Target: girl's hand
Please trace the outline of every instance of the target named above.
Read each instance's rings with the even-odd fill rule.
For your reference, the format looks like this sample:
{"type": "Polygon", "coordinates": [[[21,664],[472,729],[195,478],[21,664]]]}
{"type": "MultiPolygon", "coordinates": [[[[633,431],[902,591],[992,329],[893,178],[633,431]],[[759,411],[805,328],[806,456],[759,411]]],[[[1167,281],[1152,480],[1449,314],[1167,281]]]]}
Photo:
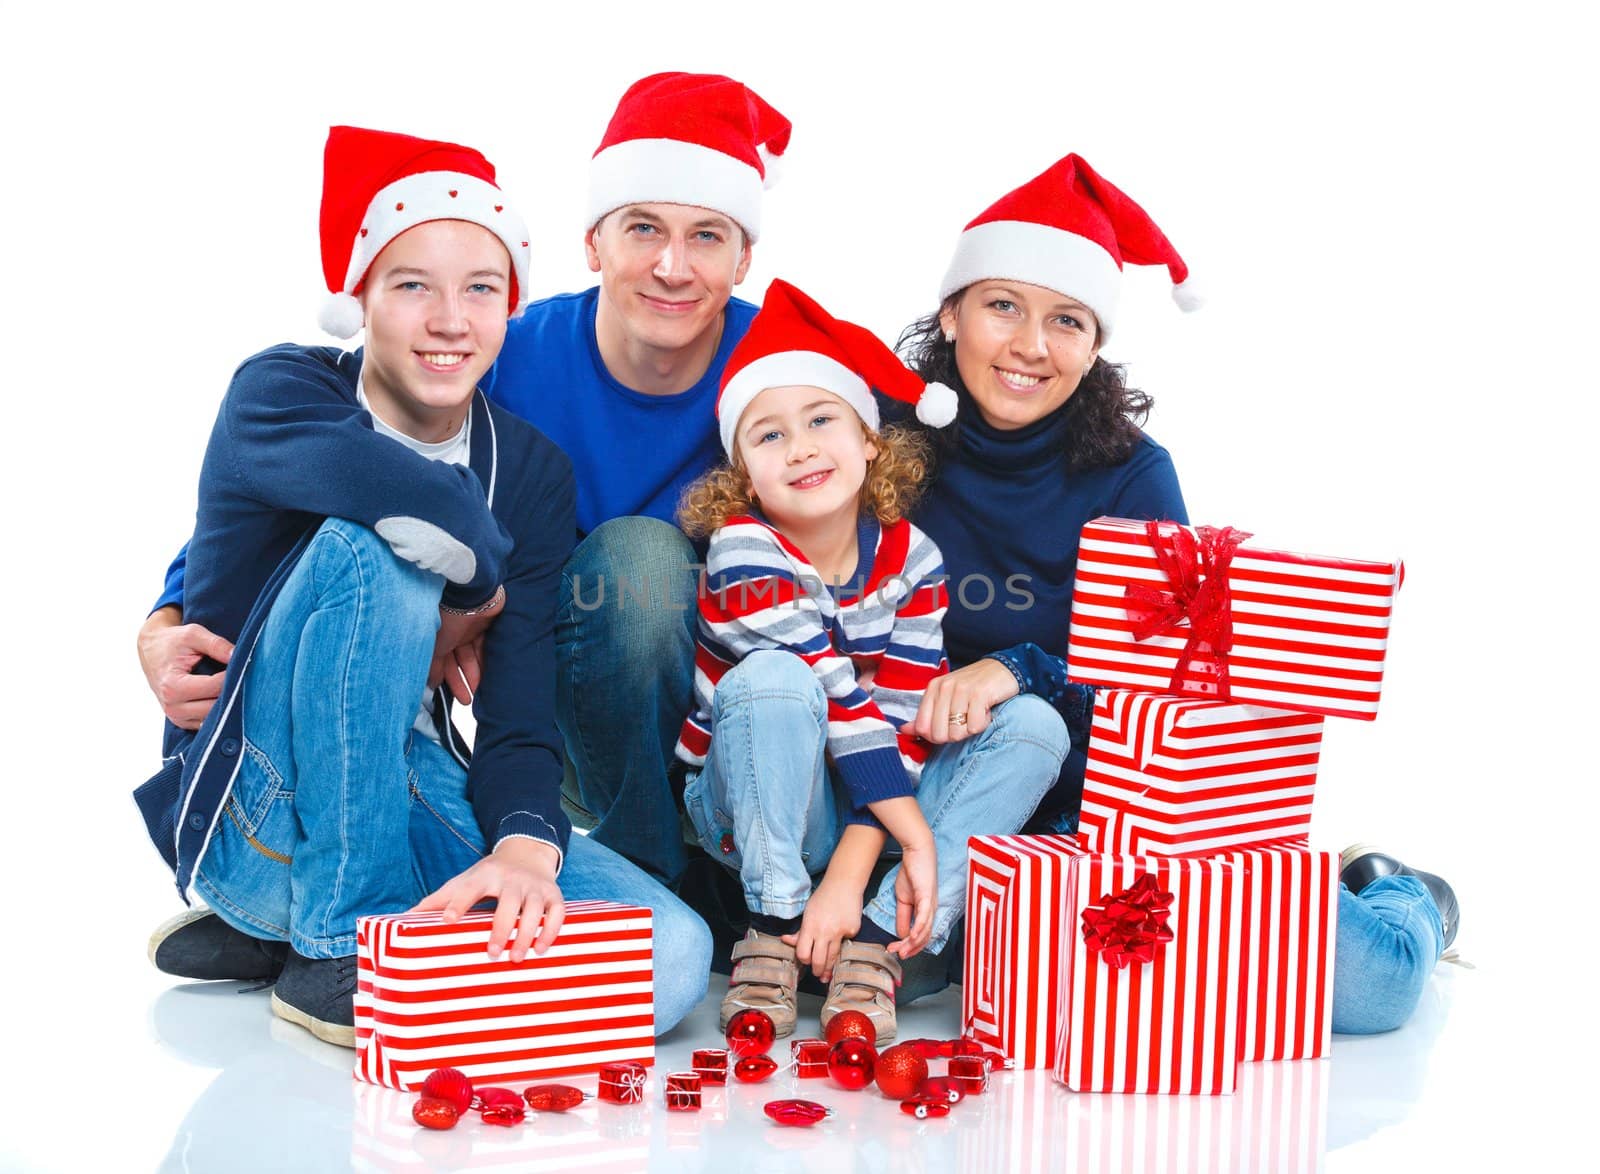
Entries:
{"type": "Polygon", "coordinates": [[[895,885],[896,907],[896,931],[901,940],[891,943],[886,949],[903,960],[913,957],[925,947],[931,935],[932,924],[937,905],[937,864],[935,847],[930,835],[925,843],[912,845],[902,842],[902,858],[895,885]]]}
{"type": "Polygon", "coordinates": [[[782,936],[782,941],[795,947],[798,961],[809,966],[822,983],[829,982],[844,940],[855,938],[861,927],[863,889],[845,882],[833,881],[826,875],[813,892],[802,915],[801,925],[797,932],[782,936]]]}
{"type": "Polygon", "coordinates": [[[1019,690],[1016,678],[1004,664],[992,659],[980,659],[972,664],[933,680],[925,690],[915,720],[901,727],[902,732],[914,734],[931,745],[958,742],[982,732],[989,725],[991,708],[1017,695],[1019,690]]]}

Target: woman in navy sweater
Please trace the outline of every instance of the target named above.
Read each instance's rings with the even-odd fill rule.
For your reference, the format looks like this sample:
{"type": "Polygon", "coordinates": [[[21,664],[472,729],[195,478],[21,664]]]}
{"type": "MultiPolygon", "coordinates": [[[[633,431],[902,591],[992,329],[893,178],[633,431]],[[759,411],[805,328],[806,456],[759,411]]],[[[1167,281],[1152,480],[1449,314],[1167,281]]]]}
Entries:
{"type": "MultiPolygon", "coordinates": [[[[1115,322],[1122,263],[1164,264],[1174,281],[1174,299],[1186,310],[1198,304],[1184,284],[1188,268],[1146,213],[1072,154],[1005,197],[967,226],[942,284],[940,309],[907,328],[900,347],[920,377],[955,388],[960,403],[956,422],[932,434],[936,463],[913,520],[942,549],[951,578],[944,637],[954,671],[929,685],[915,722],[915,733],[935,744],[972,737],[988,726],[991,710],[1023,692],[1043,697],[1063,713],[1073,744],[1057,783],[1036,812],[1029,831],[1076,831],[1094,690],[1068,682],[1065,656],[1079,535],[1084,522],[1101,515],[1188,522],[1172,458],[1141,429],[1151,397],[1126,385],[1122,369],[1099,356],[1115,322]]],[[[1448,884],[1359,846],[1346,852],[1335,955],[1334,1031],[1368,1032],[1392,1029],[1408,1019],[1430,971],[1455,935],[1458,907],[1448,884]]],[[[885,415],[916,428],[914,417],[886,403],[885,415]]],[[[929,978],[907,968],[906,987],[923,987],[929,978]]]]}

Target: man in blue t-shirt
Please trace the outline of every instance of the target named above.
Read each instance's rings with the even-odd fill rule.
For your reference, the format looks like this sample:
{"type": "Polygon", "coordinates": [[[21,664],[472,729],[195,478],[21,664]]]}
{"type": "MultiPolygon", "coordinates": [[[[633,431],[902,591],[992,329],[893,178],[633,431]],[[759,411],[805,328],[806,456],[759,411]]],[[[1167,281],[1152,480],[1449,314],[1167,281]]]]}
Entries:
{"type": "MultiPolygon", "coordinates": [[[[537,301],[510,324],[499,361],[479,385],[495,402],[537,426],[571,458],[577,483],[577,547],[565,569],[558,615],[556,717],[567,751],[566,799],[580,822],[593,822],[592,836],[670,883],[687,864],[670,771],[677,732],[692,700],[694,551],[672,522],[681,489],[720,459],[714,406],[723,365],[757,309],[730,295],[749,267],[769,164],[787,149],[790,123],[748,88],[723,76],[668,73],[642,79],[624,94],[592,161],[586,254],[601,283],[588,291],[537,301]]],[[[182,555],[168,573],[167,588],[139,634],[139,656],[152,689],[175,725],[196,729],[216,698],[219,679],[191,672],[204,656],[226,663],[233,646],[199,624],[184,623],[182,555]]],[[[456,653],[446,678],[458,698],[468,700],[479,681],[478,650],[470,644],[456,653]]]]}

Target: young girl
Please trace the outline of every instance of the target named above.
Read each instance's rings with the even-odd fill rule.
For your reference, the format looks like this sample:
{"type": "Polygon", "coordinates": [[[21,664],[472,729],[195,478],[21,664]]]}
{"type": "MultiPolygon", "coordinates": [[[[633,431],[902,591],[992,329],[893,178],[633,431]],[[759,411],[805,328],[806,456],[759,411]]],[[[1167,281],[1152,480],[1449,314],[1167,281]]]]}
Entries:
{"type": "Polygon", "coordinates": [[[1031,696],[982,716],[953,713],[951,723],[973,722],[975,736],[934,753],[908,730],[928,683],[947,670],[939,624],[948,603],[940,551],[904,517],[924,473],[923,450],[907,433],[879,429],[875,392],[910,404],[928,424],[949,420],[949,391],[938,384],[925,388],[870,331],[834,318],[793,286],[774,280],[751,328],[729,359],[716,412],[730,465],[713,471],[686,492],[679,518],[691,536],[711,535],[700,602],[695,711],[686,721],[676,750],[692,769],[683,799],[703,847],[740,875],[752,926],[738,945],[721,1021],[750,1006],[767,1012],[781,1037],[795,1030],[798,964],[807,964],[829,987],[821,1024],[848,1008],[871,1017],[881,1042],[895,1036],[895,993],[902,961],[923,949],[942,951],[964,907],[967,835],[1016,831],[1056,777],[1067,748],[1064,724],[1049,705],[1031,696]],[[870,876],[889,835],[899,844],[900,858],[864,906],[870,876]]]}

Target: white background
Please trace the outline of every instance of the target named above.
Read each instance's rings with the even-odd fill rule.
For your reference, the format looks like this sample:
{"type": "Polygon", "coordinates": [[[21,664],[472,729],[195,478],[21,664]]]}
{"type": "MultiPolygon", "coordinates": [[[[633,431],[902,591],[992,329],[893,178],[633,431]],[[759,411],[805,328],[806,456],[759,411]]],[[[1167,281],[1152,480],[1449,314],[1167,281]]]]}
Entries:
{"type": "Polygon", "coordinates": [[[1187,317],[1173,307],[1163,271],[1129,271],[1113,357],[1157,400],[1149,431],[1173,452],[1193,519],[1252,529],[1266,545],[1407,561],[1379,721],[1328,723],[1315,824],[1322,847],[1372,838],[1453,880],[1463,905],[1462,948],[1480,967],[1450,982],[1498,1031],[1454,1044],[1448,1082],[1419,1102],[1428,1129],[1392,1129],[1362,1169],[1479,1153],[1494,1140],[1557,1152],[1594,1051],[1593,872],[1586,867],[1598,773],[1587,750],[1597,696],[1594,426],[1596,271],[1592,38],[1550,4],[1094,5],[995,2],[963,6],[626,4],[532,5],[7,6],[0,232],[5,345],[7,706],[13,716],[0,847],[12,924],[0,986],[11,1031],[1,1166],[150,1168],[207,1074],[149,1052],[143,1010],[166,985],[139,957],[147,932],[176,902],[126,793],[156,765],[158,716],[133,657],[133,636],[193,518],[195,478],[216,405],[237,360],[276,341],[316,342],[321,281],[315,233],[323,137],[343,121],[481,146],[533,228],[535,296],[588,285],[580,240],[586,161],[625,85],[662,68],[727,72],[749,83],[795,122],[794,142],[742,295],[752,301],[779,274],[888,338],[929,309],[959,228],[994,199],[1073,149],[1147,208],[1187,259],[1210,304],[1187,317]]]}

